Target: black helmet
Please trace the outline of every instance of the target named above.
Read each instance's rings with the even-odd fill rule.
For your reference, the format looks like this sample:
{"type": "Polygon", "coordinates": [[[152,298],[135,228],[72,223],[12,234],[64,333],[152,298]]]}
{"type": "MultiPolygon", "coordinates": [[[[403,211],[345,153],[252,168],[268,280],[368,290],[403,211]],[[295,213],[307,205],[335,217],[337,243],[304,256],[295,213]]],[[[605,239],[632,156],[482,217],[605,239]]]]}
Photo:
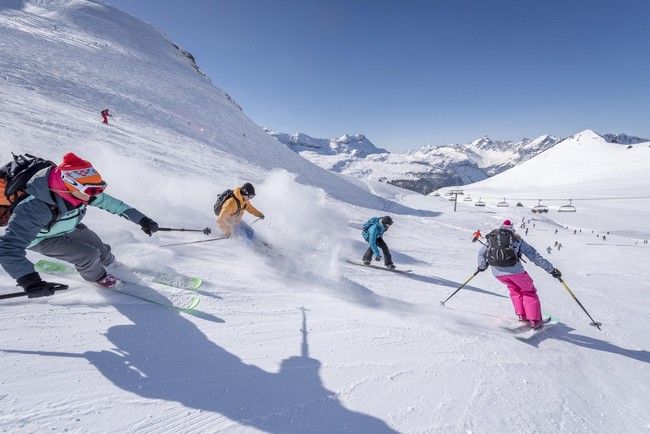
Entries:
{"type": "Polygon", "coordinates": [[[393,224],[393,221],[391,217],[389,216],[385,216],[381,218],[381,224],[385,227],[387,227],[393,224]]]}
{"type": "Polygon", "coordinates": [[[247,182],[240,188],[240,191],[242,195],[251,197],[251,198],[255,196],[255,190],[252,184],[247,182]]]}

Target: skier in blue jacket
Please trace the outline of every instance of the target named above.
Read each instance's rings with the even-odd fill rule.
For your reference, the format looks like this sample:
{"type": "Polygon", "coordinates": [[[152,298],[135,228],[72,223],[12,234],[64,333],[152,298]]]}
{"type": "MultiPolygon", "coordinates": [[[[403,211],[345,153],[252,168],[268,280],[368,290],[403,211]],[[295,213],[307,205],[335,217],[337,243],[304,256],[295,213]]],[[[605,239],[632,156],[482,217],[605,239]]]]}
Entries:
{"type": "Polygon", "coordinates": [[[393,223],[392,217],[388,216],[382,217],[373,217],[364,224],[362,235],[365,241],[369,243],[369,247],[363,256],[363,261],[364,265],[370,265],[373,253],[376,261],[380,261],[382,257],[379,251],[379,247],[381,249],[384,255],[384,263],[387,268],[392,269],[396,268],[392,261],[392,257],[388,247],[383,239],[383,235],[393,223]]]}
{"type": "Polygon", "coordinates": [[[104,268],[116,261],[109,245],[103,243],[97,234],[81,223],[88,206],[98,207],[140,225],[143,231],[150,235],[158,230],[158,224],[134,208],[104,193],[107,184],[91,164],[72,153],[67,153],[59,167],[45,168],[35,174],[28,183],[25,190],[29,195],[18,204],[8,222],[5,234],[0,237],[0,264],[11,277],[17,280],[17,284],[22,287],[30,298],[52,295],[57,284],[43,281],[31,262],[26,258],[25,251],[29,250],[74,264],[77,270],[85,280],[92,281],[103,287],[114,287],[120,282],[104,268]]]}

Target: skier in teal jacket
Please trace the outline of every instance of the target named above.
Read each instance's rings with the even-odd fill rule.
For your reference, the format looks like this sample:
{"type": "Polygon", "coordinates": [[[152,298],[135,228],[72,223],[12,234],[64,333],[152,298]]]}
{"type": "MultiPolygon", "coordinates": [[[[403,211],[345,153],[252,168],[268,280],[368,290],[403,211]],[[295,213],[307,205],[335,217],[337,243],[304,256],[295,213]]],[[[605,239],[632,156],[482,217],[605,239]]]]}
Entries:
{"type": "Polygon", "coordinates": [[[68,152],[59,166],[44,169],[36,173],[29,182],[25,190],[29,195],[16,206],[8,223],[5,234],[0,237],[0,264],[11,277],[17,280],[17,284],[22,287],[30,298],[52,295],[55,284],[43,281],[31,262],[26,257],[26,249],[74,264],[82,277],[105,287],[114,287],[120,282],[104,268],[116,260],[109,245],[103,243],[98,235],[81,223],[88,206],[98,207],[140,225],[143,231],[150,235],[158,230],[158,224],[136,209],[105,193],[106,183],[90,163],[68,152]]]}
{"type": "Polygon", "coordinates": [[[362,259],[365,266],[370,264],[373,254],[375,255],[375,260],[380,261],[382,258],[379,249],[380,247],[384,255],[384,263],[387,268],[392,269],[396,268],[392,261],[392,257],[389,248],[383,239],[383,235],[393,223],[392,217],[388,216],[382,217],[373,217],[364,224],[364,228],[362,232],[362,237],[370,244],[362,259]]]}

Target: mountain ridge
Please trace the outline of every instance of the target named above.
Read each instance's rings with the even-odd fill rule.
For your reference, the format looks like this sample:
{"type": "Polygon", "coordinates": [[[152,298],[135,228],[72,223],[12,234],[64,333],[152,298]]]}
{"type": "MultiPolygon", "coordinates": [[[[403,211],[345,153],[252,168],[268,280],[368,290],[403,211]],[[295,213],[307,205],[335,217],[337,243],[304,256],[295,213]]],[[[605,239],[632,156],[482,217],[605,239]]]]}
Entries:
{"type": "MultiPolygon", "coordinates": [[[[464,185],[483,180],[505,171],[533,158],[564,140],[552,135],[546,134],[533,139],[524,138],[519,141],[505,140],[494,140],[486,135],[466,144],[455,143],[442,146],[429,145],[402,153],[392,153],[376,146],[363,134],[345,135],[338,138],[324,139],[314,138],[302,133],[287,134],[265,129],[267,133],[294,151],[323,168],[336,172],[368,180],[385,182],[424,194],[452,185],[464,185]]],[[[598,136],[611,143],[634,144],[646,142],[648,140],[624,134],[606,134],[598,136]]]]}

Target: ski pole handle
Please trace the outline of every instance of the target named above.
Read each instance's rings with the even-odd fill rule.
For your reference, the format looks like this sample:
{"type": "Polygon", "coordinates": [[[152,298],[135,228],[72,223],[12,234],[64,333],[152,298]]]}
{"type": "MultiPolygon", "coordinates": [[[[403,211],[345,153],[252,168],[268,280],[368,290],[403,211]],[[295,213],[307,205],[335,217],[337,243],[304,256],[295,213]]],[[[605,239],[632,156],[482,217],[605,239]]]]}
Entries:
{"type": "MultiPolygon", "coordinates": [[[[23,291],[21,292],[12,293],[8,294],[4,294],[0,295],[0,299],[16,298],[17,297],[27,296],[26,292],[23,291]]],[[[52,288],[50,288],[54,291],[65,290],[69,288],[69,286],[64,284],[55,284],[57,285],[52,288]]]]}

